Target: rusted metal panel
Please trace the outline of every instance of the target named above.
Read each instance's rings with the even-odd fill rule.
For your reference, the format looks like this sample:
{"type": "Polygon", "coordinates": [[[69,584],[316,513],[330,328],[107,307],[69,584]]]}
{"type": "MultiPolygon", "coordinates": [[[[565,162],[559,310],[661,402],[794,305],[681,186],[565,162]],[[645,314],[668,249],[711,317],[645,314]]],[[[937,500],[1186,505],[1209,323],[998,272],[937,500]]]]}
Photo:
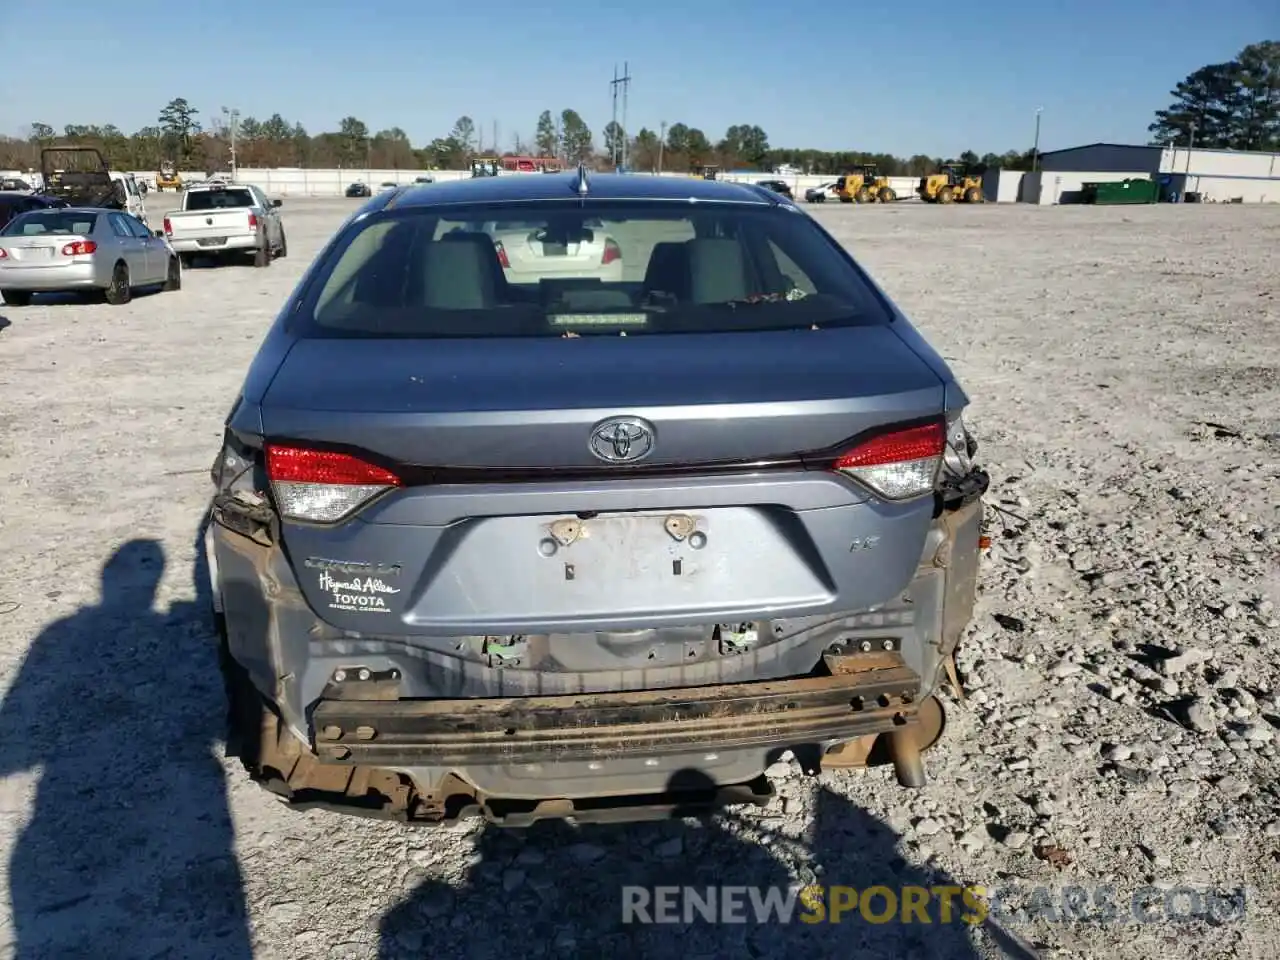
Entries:
{"type": "Polygon", "coordinates": [[[313,715],[321,761],[396,766],[551,761],[679,752],[707,744],[719,749],[853,738],[912,722],[919,677],[901,665],[860,673],[770,682],[610,694],[467,700],[395,701],[319,701],[313,715]]]}

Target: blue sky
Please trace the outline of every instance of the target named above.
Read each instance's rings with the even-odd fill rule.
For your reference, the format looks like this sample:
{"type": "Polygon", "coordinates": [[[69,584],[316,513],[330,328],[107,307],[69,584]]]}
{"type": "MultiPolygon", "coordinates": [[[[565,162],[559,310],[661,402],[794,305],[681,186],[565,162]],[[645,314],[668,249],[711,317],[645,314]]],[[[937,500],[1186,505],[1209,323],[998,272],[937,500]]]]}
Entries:
{"type": "Polygon", "coordinates": [[[93,38],[94,58],[67,83],[48,73],[48,31],[38,30],[39,40],[5,45],[6,96],[0,100],[0,133],[22,134],[30,123],[113,123],[129,132],[151,123],[170,98],[183,95],[206,117],[225,105],[260,118],[277,111],[316,134],[355,114],[374,130],[399,124],[418,145],[447,133],[458,115],[471,115],[490,141],[496,119],[502,147],[510,147],[514,133],[530,140],[540,110],[574,107],[598,134],[611,115],[609,84],[615,62],[631,62],[630,129],[679,121],[702,128],[714,142],[731,123],[759,123],[774,145],[938,155],[1030,148],[1036,107],[1043,106],[1041,150],[1097,141],[1144,142],[1153,110],[1165,106],[1173,84],[1201,65],[1231,58],[1247,43],[1280,37],[1280,5],[1274,0],[983,0],[970,4],[830,4],[824,8],[749,0],[715,5],[657,0],[640,3],[486,0],[476,3],[411,0],[221,0],[213,5],[134,0],[123,6],[79,0],[74,35],[93,38]],[[121,31],[122,12],[133,26],[121,31]]]}

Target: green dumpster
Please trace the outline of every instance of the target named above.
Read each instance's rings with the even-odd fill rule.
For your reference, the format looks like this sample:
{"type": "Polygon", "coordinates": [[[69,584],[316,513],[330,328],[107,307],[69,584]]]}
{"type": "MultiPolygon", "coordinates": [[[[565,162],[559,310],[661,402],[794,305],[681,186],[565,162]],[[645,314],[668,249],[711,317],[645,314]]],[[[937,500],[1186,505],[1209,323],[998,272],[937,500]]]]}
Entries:
{"type": "Polygon", "coordinates": [[[1087,182],[1082,184],[1081,198],[1083,203],[1107,204],[1156,203],[1158,196],[1158,185],[1154,180],[1146,178],[1132,178],[1121,181],[1107,182],[1087,182]]]}

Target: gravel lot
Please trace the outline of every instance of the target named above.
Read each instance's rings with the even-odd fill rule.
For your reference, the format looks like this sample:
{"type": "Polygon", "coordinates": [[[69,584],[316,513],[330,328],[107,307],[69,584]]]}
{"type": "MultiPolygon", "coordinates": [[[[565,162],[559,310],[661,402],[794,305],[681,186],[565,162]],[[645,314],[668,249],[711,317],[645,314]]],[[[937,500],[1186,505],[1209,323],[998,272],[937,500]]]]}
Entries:
{"type": "MultiPolygon", "coordinates": [[[[241,958],[470,956],[643,957],[1026,957],[1259,958],[1280,956],[1280,786],[1277,775],[1280,512],[1280,209],[1238,206],[1101,208],[824,207],[815,209],[952,362],[974,399],[971,416],[999,506],[975,624],[961,650],[969,702],[951,706],[945,741],[926,757],[932,783],[919,793],[898,789],[885,769],[808,778],[781,764],[782,798],[767,812],[732,812],[713,823],[501,832],[472,825],[436,833],[282,808],[221,756],[221,692],[209,629],[193,587],[194,539],[223,417],[268,322],[310,259],[354,202],[288,200],[283,208],[292,255],[269,268],[190,269],[181,292],[141,296],[124,308],[64,302],[0,308],[0,546],[10,561],[0,585],[0,845],[10,906],[0,925],[0,956],[241,958]],[[1246,904],[1200,895],[1214,916],[1124,924],[1007,914],[984,925],[844,924],[622,925],[620,885],[809,883],[855,886],[954,883],[1013,888],[1012,905],[1044,887],[1061,909],[1063,887],[1110,886],[1123,919],[1140,889],[1248,890],[1246,904]]],[[[1173,902],[1186,915],[1197,899],[1183,890],[1173,902]]]]}

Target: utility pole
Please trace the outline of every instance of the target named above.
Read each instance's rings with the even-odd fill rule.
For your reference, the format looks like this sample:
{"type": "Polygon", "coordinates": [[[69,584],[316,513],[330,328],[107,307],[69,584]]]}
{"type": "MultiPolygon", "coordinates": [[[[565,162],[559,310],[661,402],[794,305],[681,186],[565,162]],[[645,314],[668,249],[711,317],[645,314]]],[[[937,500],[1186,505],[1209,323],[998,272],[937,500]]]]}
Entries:
{"type": "Polygon", "coordinates": [[[499,138],[498,134],[499,130],[498,122],[495,118],[492,122],[493,124],[493,151],[496,157],[502,153],[499,143],[499,138]]]}
{"type": "MultiPolygon", "coordinates": [[[[618,107],[618,70],[615,62],[613,73],[613,78],[610,84],[611,98],[611,120],[609,130],[616,130],[618,107]]],[[[618,160],[616,138],[610,144],[610,161],[616,168],[618,160]]]]}
{"type": "Polygon", "coordinates": [[[1193,120],[1189,125],[1189,142],[1184,169],[1184,180],[1180,198],[1184,203],[1188,187],[1189,173],[1192,152],[1194,148],[1196,129],[1196,125],[1193,120]]]}
{"type": "Polygon", "coordinates": [[[657,174],[661,175],[663,167],[663,159],[665,144],[665,135],[668,123],[664,120],[660,122],[660,135],[657,168],[657,174]]]}
{"type": "Polygon", "coordinates": [[[625,169],[629,169],[629,140],[627,112],[628,106],[629,85],[631,78],[629,72],[629,62],[624,61],[624,76],[622,80],[623,85],[622,116],[622,165],[625,169]]]}
{"type": "Polygon", "coordinates": [[[229,109],[224,106],[221,110],[222,114],[228,118],[228,124],[230,143],[230,169],[232,183],[236,182],[237,176],[237,158],[236,154],[239,113],[238,109],[229,109]]]}
{"type": "Polygon", "coordinates": [[[620,129],[622,133],[621,144],[614,138],[615,142],[611,144],[611,161],[616,169],[620,164],[625,167],[627,160],[627,138],[625,130],[627,103],[627,94],[630,80],[629,65],[624,61],[623,76],[619,77],[616,64],[614,68],[614,77],[611,82],[612,106],[611,128],[616,134],[620,129]],[[619,89],[621,89],[623,100],[622,126],[618,127],[618,105],[619,89]]]}
{"type": "Polygon", "coordinates": [[[1035,114],[1035,130],[1033,150],[1033,160],[1032,173],[1036,172],[1038,165],[1038,160],[1039,154],[1038,147],[1040,134],[1041,116],[1044,107],[1037,107],[1035,114]]]}

